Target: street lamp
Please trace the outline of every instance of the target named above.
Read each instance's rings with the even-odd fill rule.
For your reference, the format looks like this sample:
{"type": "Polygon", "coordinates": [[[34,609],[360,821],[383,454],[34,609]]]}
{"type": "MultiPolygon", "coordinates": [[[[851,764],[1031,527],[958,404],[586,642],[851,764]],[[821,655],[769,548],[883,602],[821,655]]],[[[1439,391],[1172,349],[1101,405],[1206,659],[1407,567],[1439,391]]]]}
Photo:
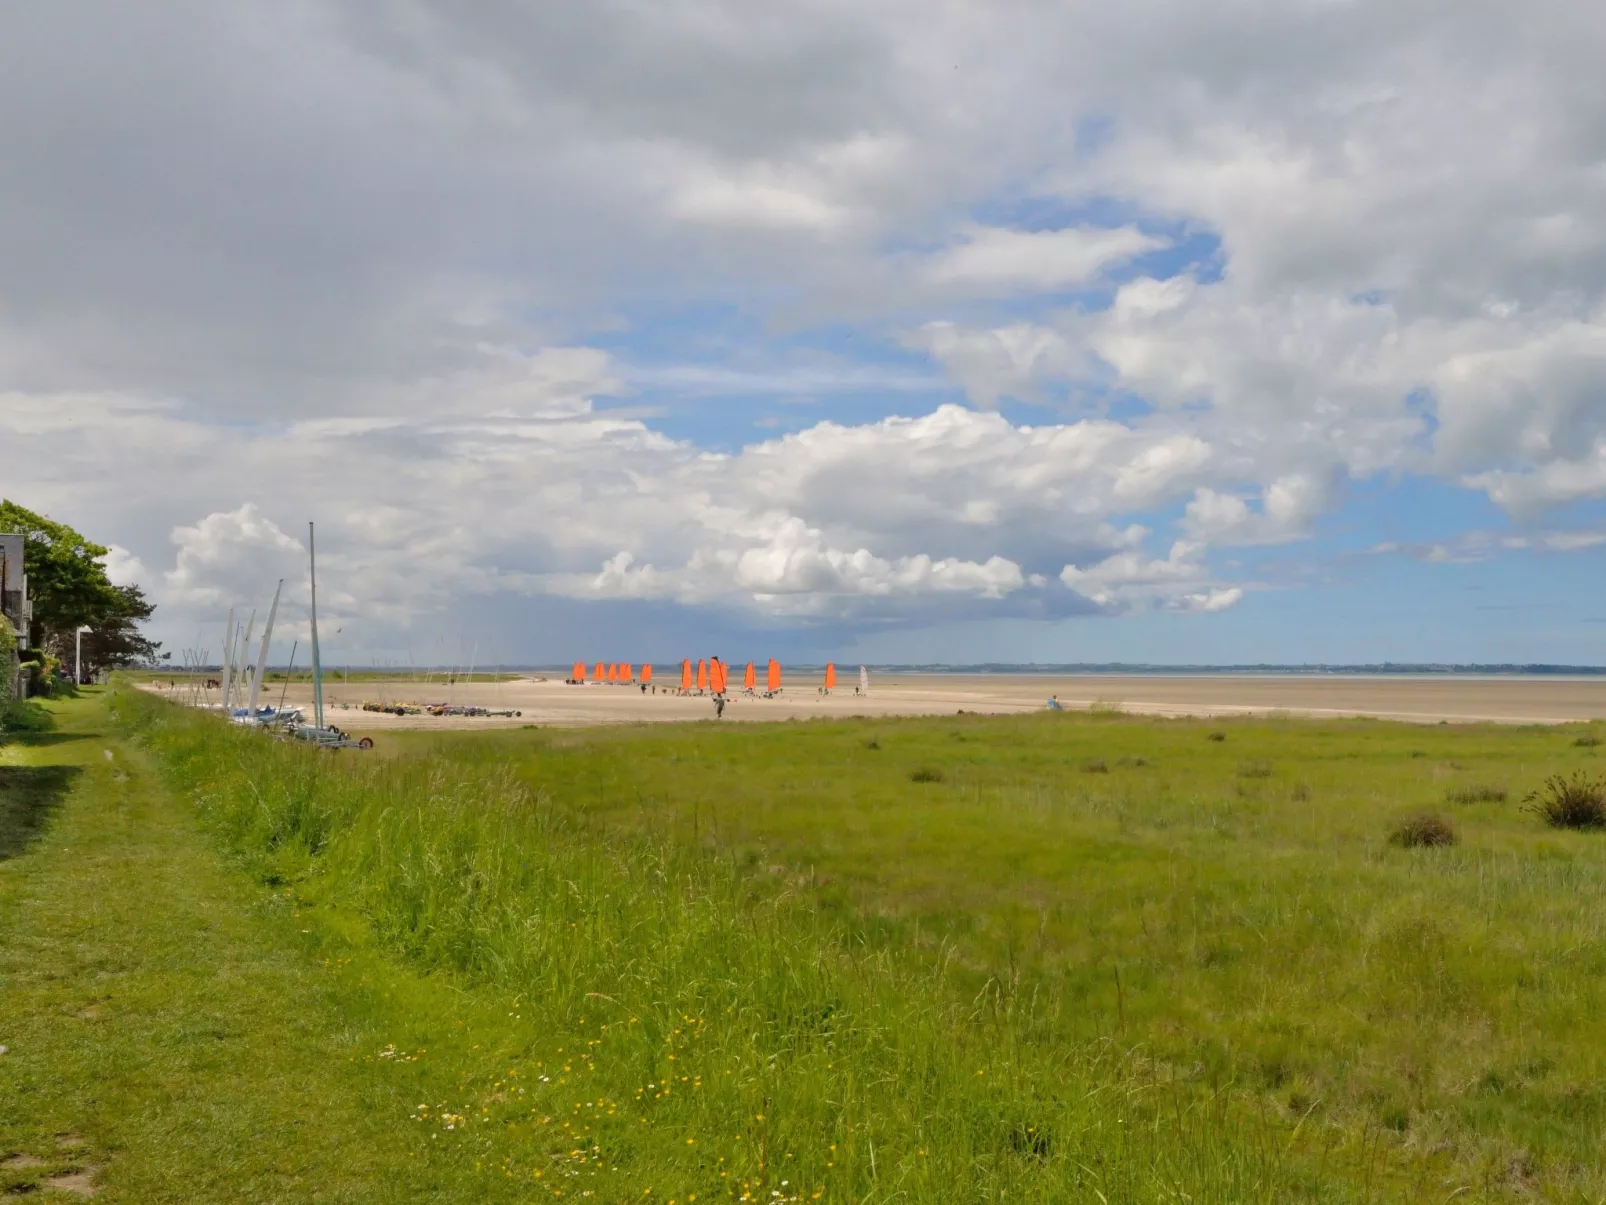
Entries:
{"type": "Polygon", "coordinates": [[[79,626],[75,632],[75,687],[83,684],[81,668],[81,637],[85,633],[94,631],[90,626],[79,626]]]}

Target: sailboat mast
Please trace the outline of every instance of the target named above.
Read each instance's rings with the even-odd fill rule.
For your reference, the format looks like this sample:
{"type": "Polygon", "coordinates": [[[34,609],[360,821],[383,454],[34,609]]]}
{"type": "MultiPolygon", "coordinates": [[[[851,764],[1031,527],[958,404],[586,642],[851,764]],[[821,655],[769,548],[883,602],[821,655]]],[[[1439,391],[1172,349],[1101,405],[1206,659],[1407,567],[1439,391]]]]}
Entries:
{"type": "Polygon", "coordinates": [[[249,620],[243,630],[243,637],[236,652],[233,694],[236,701],[242,701],[246,698],[249,687],[248,682],[251,673],[250,658],[250,644],[255,624],[256,613],[254,608],[249,620]]]}
{"type": "Polygon", "coordinates": [[[311,650],[313,670],[314,702],[314,716],[316,728],[324,728],[324,716],[320,652],[317,627],[316,596],[315,535],[313,522],[309,521],[309,565],[311,585],[311,650]]]}
{"type": "Polygon", "coordinates": [[[293,673],[296,653],[298,649],[298,641],[294,641],[290,657],[289,666],[287,670],[284,685],[281,691],[281,697],[276,711],[283,713],[288,687],[293,677],[293,673]]]}
{"type": "Polygon", "coordinates": [[[247,706],[248,712],[252,719],[256,718],[257,707],[274,625],[284,579],[280,579],[277,586],[261,641],[260,653],[253,674],[247,706]]]}
{"type": "Polygon", "coordinates": [[[224,712],[228,710],[232,666],[231,657],[235,639],[235,608],[231,606],[226,625],[224,640],[224,651],[221,660],[221,705],[224,712]]]}

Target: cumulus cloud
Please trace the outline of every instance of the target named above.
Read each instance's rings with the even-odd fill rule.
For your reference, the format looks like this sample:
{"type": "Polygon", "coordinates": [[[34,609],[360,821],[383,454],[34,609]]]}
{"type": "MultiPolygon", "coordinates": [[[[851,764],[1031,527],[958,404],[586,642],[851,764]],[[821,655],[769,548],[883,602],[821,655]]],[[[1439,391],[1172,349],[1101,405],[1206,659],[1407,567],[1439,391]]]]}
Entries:
{"type": "Polygon", "coordinates": [[[108,579],[116,586],[143,585],[147,579],[147,571],[138,557],[119,545],[113,544],[108,546],[108,551],[103,561],[108,579]]]}
{"type": "Polygon", "coordinates": [[[923,273],[931,284],[971,291],[1010,293],[1023,290],[1054,290],[1084,283],[1111,265],[1164,245],[1164,241],[1129,226],[1114,229],[1078,228],[1034,232],[985,227],[966,231],[961,242],[933,257],[923,273]]]}
{"type": "Polygon", "coordinates": [[[1181,540],[1174,543],[1165,558],[1149,558],[1136,549],[1119,552],[1085,568],[1067,564],[1059,574],[1062,583],[1105,610],[1114,612],[1148,608],[1209,613],[1227,610],[1242,599],[1242,588],[1212,585],[1208,568],[1199,560],[1204,546],[1181,540]]]}
{"type": "Polygon", "coordinates": [[[260,593],[264,584],[287,576],[295,578],[306,549],[248,501],[235,511],[211,513],[193,525],[176,527],[170,536],[177,549],[175,566],[165,574],[165,599],[182,606],[221,607],[260,593]]]}
{"type": "Polygon", "coordinates": [[[1072,375],[1085,361],[1062,335],[1029,323],[990,329],[964,329],[949,321],[935,321],[906,336],[906,344],[929,352],[965,390],[975,404],[991,410],[1006,396],[1033,402],[1043,400],[1043,383],[1072,375]]]}
{"type": "Polygon", "coordinates": [[[1335,491],[1334,478],[1297,473],[1275,478],[1260,491],[1258,510],[1241,495],[1205,487],[1197,488],[1184,510],[1183,527],[1198,541],[1216,545],[1275,544],[1307,536],[1315,520],[1328,509],[1335,491]]]}
{"type": "MultiPolygon", "coordinates": [[[[829,546],[823,532],[790,515],[778,523],[765,542],[743,548],[700,548],[682,565],[666,571],[650,565],[638,565],[627,550],[608,559],[594,578],[572,575],[552,581],[554,590],[583,598],[670,598],[691,604],[739,597],[769,615],[846,617],[874,611],[889,601],[897,601],[905,611],[933,595],[958,594],[981,600],[999,599],[1029,584],[1019,565],[996,555],[982,564],[951,557],[936,559],[924,553],[888,560],[861,547],[850,551],[829,546]]],[[[1030,584],[1044,585],[1038,576],[1030,584]]]]}
{"type": "MultiPolygon", "coordinates": [[[[1074,604],[1051,591],[1059,567],[1142,546],[1146,529],[1112,518],[1187,493],[1210,449],[1198,441],[1103,420],[1031,427],[950,404],[926,416],[849,425],[828,422],[718,456],[655,432],[647,422],[591,409],[530,415],[469,403],[453,414],[382,420],[302,420],[235,431],[150,409],[115,416],[91,406],[105,438],[168,482],[166,490],[127,497],[113,481],[74,482],[78,503],[133,529],[172,529],[173,561],[158,594],[175,615],[202,615],[269,593],[279,576],[300,599],[305,571],[301,523],[317,517],[325,608],[403,631],[468,593],[662,601],[743,609],[757,616],[920,621],[934,614],[1056,612],[1074,604]]],[[[44,467],[78,437],[68,421],[41,449],[44,467]]]]}

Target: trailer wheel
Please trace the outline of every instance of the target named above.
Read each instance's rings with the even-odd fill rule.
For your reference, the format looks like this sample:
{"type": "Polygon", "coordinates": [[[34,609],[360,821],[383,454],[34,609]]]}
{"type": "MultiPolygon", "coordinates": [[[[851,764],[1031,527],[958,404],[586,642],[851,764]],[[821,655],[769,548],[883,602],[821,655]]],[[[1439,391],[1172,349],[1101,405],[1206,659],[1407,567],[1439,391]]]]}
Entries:
{"type": "Polygon", "coordinates": [[[374,745],[373,738],[364,736],[358,743],[359,747],[365,750],[371,750],[374,745]]]}

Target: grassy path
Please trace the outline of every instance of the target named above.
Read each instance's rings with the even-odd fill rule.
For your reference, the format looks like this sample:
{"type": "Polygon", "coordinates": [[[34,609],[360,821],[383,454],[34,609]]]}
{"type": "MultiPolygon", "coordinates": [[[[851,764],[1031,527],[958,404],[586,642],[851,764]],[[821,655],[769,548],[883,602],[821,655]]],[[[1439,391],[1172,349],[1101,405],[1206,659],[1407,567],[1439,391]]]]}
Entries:
{"type": "Polygon", "coordinates": [[[266,892],[225,862],[197,827],[192,808],[168,795],[138,752],[112,734],[102,698],[54,705],[59,729],[0,744],[0,1046],[0,1194],[45,1189],[37,1198],[154,1201],[482,1200],[498,1195],[464,1146],[433,1143],[409,1117],[433,1077],[426,1058],[411,1064],[377,1054],[398,1036],[419,1041],[431,1027],[466,1036],[471,1026],[447,988],[402,980],[355,948],[323,960],[317,944],[328,941],[284,896],[266,892]]]}

